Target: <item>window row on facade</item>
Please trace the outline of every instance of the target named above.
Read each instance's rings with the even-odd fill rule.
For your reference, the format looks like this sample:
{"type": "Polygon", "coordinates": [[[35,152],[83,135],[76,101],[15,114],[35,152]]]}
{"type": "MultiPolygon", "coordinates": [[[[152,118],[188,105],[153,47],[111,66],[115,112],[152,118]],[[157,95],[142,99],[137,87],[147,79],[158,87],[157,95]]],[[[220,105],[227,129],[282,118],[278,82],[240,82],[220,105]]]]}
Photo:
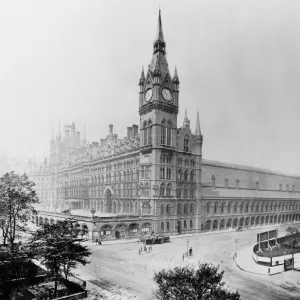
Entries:
{"type": "MultiPolygon", "coordinates": [[[[293,184],[290,189],[290,185],[288,184],[286,184],[285,187],[285,191],[290,192],[295,192],[296,190],[296,186],[293,184]]],[[[213,175],[212,174],[211,181],[212,187],[216,187],[216,177],[213,175]]],[[[228,178],[224,178],[224,186],[225,188],[229,188],[229,180],[228,178]]],[[[241,180],[237,179],[235,181],[235,188],[240,188],[240,181],[241,180]]],[[[256,190],[258,190],[260,189],[259,182],[260,181],[255,181],[255,186],[256,190]]],[[[279,183],[278,188],[279,191],[284,191],[282,183],[279,183]]]]}
{"type": "Polygon", "coordinates": [[[202,225],[202,230],[204,229],[209,231],[212,230],[221,230],[240,227],[249,227],[263,225],[275,224],[282,223],[300,221],[300,213],[295,213],[293,214],[268,215],[259,216],[245,217],[238,218],[220,219],[209,219],[205,221],[205,226],[202,225]]]}
{"type": "Polygon", "coordinates": [[[280,202],[276,201],[260,202],[255,202],[250,203],[238,202],[230,203],[232,202],[220,202],[222,203],[217,202],[213,203],[208,201],[205,208],[206,214],[214,214],[247,213],[252,212],[256,213],[261,212],[267,212],[286,211],[290,210],[291,211],[300,210],[300,201],[284,201],[280,202]]]}

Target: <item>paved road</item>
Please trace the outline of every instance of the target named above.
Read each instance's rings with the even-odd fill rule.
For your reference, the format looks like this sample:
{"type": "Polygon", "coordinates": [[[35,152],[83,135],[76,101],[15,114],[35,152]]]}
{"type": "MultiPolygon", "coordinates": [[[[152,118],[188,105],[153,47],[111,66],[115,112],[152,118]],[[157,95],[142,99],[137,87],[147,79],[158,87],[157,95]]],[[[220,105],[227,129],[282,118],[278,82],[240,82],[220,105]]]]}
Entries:
{"type": "MultiPolygon", "coordinates": [[[[256,243],[256,233],[276,228],[272,226],[269,228],[260,228],[239,232],[224,232],[221,234],[214,234],[189,237],[189,246],[193,247],[194,256],[192,260],[182,262],[182,253],[186,251],[187,243],[185,237],[181,238],[172,239],[171,243],[159,245],[154,245],[152,252],[141,255],[138,255],[138,249],[143,245],[140,243],[126,244],[120,244],[97,247],[93,246],[93,252],[90,263],[78,271],[88,279],[100,279],[104,280],[107,287],[114,285],[123,286],[132,290],[132,293],[136,295],[138,299],[153,299],[154,284],[152,279],[154,272],[168,267],[172,267],[189,263],[196,263],[197,261],[208,262],[219,265],[221,269],[225,271],[224,280],[229,288],[233,290],[238,289],[243,299],[256,299],[267,300],[276,299],[280,300],[289,299],[300,299],[300,287],[297,283],[300,278],[300,273],[296,271],[291,271],[272,276],[252,274],[239,269],[232,258],[236,248],[235,239],[238,238],[238,249],[240,249],[256,243]]],[[[279,236],[283,235],[288,225],[279,227],[279,236]]]]}

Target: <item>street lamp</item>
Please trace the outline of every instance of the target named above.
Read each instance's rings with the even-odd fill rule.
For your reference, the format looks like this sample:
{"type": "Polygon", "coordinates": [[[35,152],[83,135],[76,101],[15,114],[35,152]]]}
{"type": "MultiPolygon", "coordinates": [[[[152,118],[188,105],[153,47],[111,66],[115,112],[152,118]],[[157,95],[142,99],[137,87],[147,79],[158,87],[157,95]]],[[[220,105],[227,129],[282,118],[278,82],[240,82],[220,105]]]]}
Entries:
{"type": "Polygon", "coordinates": [[[237,258],[237,248],[238,238],[235,239],[236,245],[235,257],[237,258]]]}
{"type": "Polygon", "coordinates": [[[189,239],[187,239],[187,257],[188,255],[188,251],[189,239]]]}
{"type": "Polygon", "coordinates": [[[92,213],[92,217],[94,220],[94,215],[96,211],[93,207],[90,212],[92,213]]]}

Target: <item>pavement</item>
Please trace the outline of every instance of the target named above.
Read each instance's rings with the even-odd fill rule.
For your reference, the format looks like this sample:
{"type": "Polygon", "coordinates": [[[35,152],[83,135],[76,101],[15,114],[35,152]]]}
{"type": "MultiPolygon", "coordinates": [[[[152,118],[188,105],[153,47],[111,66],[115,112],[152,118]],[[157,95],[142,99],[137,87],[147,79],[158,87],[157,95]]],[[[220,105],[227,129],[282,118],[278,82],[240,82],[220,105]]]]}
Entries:
{"type": "Polygon", "coordinates": [[[237,265],[241,270],[252,273],[257,274],[264,275],[268,275],[268,271],[269,267],[258,264],[254,261],[252,256],[253,250],[253,246],[248,246],[238,251],[237,256],[233,255],[234,260],[237,265]]]}

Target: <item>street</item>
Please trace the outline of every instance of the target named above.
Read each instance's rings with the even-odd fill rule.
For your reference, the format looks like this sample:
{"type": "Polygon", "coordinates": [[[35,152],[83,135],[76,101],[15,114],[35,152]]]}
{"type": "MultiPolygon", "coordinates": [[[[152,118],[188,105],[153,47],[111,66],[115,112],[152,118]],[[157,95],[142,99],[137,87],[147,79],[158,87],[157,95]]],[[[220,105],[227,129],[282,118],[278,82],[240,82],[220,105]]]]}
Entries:
{"type": "MultiPolygon", "coordinates": [[[[256,233],[278,228],[271,225],[270,227],[258,228],[251,230],[236,232],[224,232],[220,234],[206,234],[198,236],[177,238],[171,239],[170,243],[154,245],[152,252],[139,255],[137,250],[142,246],[142,242],[136,243],[119,244],[103,246],[92,246],[92,250],[91,263],[79,269],[78,271],[80,275],[89,280],[96,280],[101,283],[103,279],[106,287],[116,286],[124,287],[139,299],[154,299],[153,292],[155,287],[152,279],[155,271],[170,267],[181,266],[189,263],[204,262],[210,262],[214,264],[220,265],[220,269],[225,271],[224,280],[228,288],[239,291],[242,299],[261,299],[265,300],[278,299],[300,299],[300,286],[296,283],[300,278],[300,274],[296,271],[289,271],[281,274],[270,276],[252,274],[239,269],[232,258],[237,247],[238,251],[244,247],[256,244],[256,233]],[[182,254],[187,250],[187,242],[193,249],[193,258],[182,261],[182,254]],[[236,238],[238,238],[238,242],[236,245],[236,238]]],[[[279,236],[285,235],[285,230],[289,225],[279,227],[279,236]]]]}

